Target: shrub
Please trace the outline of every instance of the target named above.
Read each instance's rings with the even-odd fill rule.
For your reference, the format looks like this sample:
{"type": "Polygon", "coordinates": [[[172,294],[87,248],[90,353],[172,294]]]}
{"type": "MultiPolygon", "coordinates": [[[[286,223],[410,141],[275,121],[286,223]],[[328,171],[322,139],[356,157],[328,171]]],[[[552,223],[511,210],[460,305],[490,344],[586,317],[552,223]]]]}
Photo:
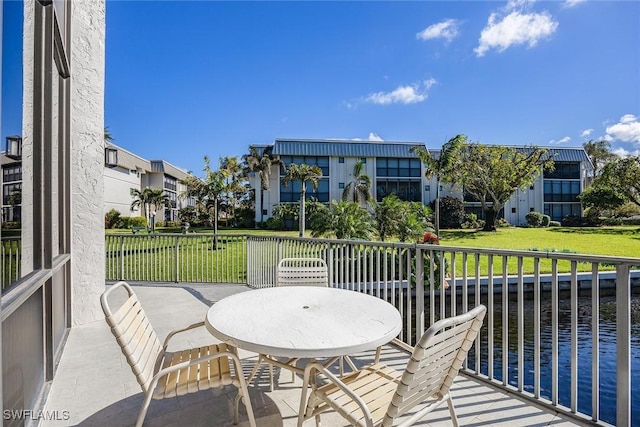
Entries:
{"type": "Polygon", "coordinates": [[[464,216],[464,221],[461,225],[461,228],[466,229],[477,229],[482,227],[483,225],[482,221],[478,219],[477,215],[474,213],[469,213],[464,216]]]}
{"type": "Polygon", "coordinates": [[[147,221],[145,217],[140,216],[138,217],[129,217],[128,219],[128,223],[126,227],[146,227],[147,225],[147,221]]]}
{"type": "Polygon", "coordinates": [[[284,221],[279,217],[274,216],[267,219],[268,220],[264,223],[266,224],[266,228],[270,230],[282,230],[284,227],[284,221]]]}
{"type": "Polygon", "coordinates": [[[529,226],[534,227],[541,227],[543,222],[543,218],[544,216],[542,213],[533,211],[526,214],[526,219],[529,226]]]}
{"type": "Polygon", "coordinates": [[[543,215],[542,220],[542,227],[548,227],[550,223],[550,216],[548,215],[543,215]]]}
{"type": "Polygon", "coordinates": [[[568,215],[563,218],[561,222],[562,226],[569,227],[592,227],[597,226],[601,224],[601,220],[595,216],[591,216],[583,217],[576,215],[568,215]]]}
{"type": "MultiPolygon", "coordinates": [[[[464,221],[465,214],[463,201],[457,198],[449,196],[447,196],[440,199],[439,206],[440,210],[440,214],[439,218],[440,222],[440,228],[449,228],[447,229],[461,228],[461,226],[464,221]]],[[[431,210],[435,210],[435,202],[432,202],[431,210]]]]}
{"type": "Polygon", "coordinates": [[[119,223],[120,221],[121,223],[121,213],[115,209],[112,209],[106,213],[105,216],[105,227],[106,229],[110,229],[117,228],[119,223]]]}
{"type": "Polygon", "coordinates": [[[497,221],[497,227],[501,227],[504,228],[509,227],[512,225],[504,218],[499,218],[497,221]]]}

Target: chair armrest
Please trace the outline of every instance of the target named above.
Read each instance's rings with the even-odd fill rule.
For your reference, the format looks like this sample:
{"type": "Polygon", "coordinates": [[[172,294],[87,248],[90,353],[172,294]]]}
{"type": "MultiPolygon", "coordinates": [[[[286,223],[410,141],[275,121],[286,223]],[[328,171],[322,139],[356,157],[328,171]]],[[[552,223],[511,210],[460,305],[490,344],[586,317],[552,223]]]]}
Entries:
{"type": "Polygon", "coordinates": [[[172,331],[168,334],[164,341],[163,346],[164,349],[166,349],[171,338],[172,338],[177,334],[193,329],[204,326],[204,321],[202,321],[190,325],[186,327],[172,331]]]}
{"type": "Polygon", "coordinates": [[[371,414],[364,400],[352,390],[341,380],[327,369],[320,363],[315,362],[311,362],[305,369],[304,379],[300,407],[300,414],[306,414],[306,395],[313,373],[312,371],[315,370],[324,375],[327,379],[333,383],[358,405],[364,414],[367,427],[373,427],[373,423],[371,414]]]}

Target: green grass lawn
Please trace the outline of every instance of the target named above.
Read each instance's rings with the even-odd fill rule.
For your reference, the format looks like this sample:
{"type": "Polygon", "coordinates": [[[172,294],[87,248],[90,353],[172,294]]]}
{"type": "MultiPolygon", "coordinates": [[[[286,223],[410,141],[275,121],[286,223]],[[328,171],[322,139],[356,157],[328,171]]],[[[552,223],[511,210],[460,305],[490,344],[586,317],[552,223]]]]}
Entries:
{"type": "Polygon", "coordinates": [[[522,250],[552,251],[585,254],[630,257],[640,257],[640,227],[634,226],[618,226],[616,227],[581,228],[554,227],[548,228],[501,228],[496,232],[490,232],[459,230],[445,230],[441,232],[441,244],[445,245],[478,248],[488,248],[522,250]]]}

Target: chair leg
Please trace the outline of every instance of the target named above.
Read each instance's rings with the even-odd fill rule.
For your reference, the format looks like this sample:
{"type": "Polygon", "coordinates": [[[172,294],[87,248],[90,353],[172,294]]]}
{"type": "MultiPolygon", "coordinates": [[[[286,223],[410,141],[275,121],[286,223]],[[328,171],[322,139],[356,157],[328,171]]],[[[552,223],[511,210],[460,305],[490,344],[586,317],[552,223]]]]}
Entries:
{"type": "Polygon", "coordinates": [[[455,409],[451,395],[449,393],[447,401],[453,426],[458,427],[459,426],[458,421],[456,414],[455,409]]]}
{"type": "Polygon", "coordinates": [[[153,392],[153,389],[150,389],[146,394],[145,392],[145,397],[136,422],[136,427],[142,427],[143,425],[144,420],[149,407],[153,392]]]}
{"type": "Polygon", "coordinates": [[[246,382],[244,378],[242,367],[240,360],[235,352],[233,359],[236,374],[238,378],[239,385],[238,386],[238,394],[234,403],[234,411],[233,420],[234,424],[238,424],[239,416],[239,401],[242,400],[246,409],[249,421],[250,427],[256,427],[256,423],[246,382]]]}

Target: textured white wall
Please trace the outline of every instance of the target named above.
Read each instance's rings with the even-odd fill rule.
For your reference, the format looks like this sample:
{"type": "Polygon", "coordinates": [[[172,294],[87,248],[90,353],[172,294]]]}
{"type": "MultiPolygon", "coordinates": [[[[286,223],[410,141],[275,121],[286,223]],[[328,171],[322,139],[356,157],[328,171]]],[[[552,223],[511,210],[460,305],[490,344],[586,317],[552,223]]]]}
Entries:
{"type": "Polygon", "coordinates": [[[72,324],[77,325],[96,320],[103,316],[98,299],[105,288],[104,198],[104,180],[103,176],[104,154],[104,88],[105,66],[105,0],[85,0],[73,2],[71,30],[71,61],[71,160],[72,270],[72,324]]]}
{"type": "Polygon", "coordinates": [[[133,198],[131,195],[131,188],[141,190],[141,178],[134,172],[132,172],[128,169],[120,167],[111,168],[105,167],[104,170],[104,213],[114,209],[120,212],[122,216],[131,217],[143,215],[140,208],[136,208],[133,212],[130,209],[133,198]]]}

